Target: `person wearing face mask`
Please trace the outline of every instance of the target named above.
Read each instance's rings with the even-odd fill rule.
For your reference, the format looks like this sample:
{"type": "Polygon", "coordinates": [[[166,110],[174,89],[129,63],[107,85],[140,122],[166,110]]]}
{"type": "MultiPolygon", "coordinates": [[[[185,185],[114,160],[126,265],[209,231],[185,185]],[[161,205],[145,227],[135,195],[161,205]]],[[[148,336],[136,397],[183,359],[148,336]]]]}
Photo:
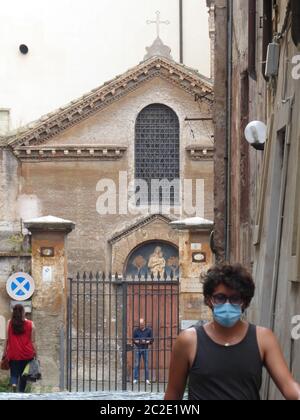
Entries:
{"type": "Polygon", "coordinates": [[[211,308],[213,315],[213,321],[203,326],[197,326],[182,332],[177,339],[172,353],[168,386],[165,396],[165,400],[182,400],[188,381],[189,400],[260,400],[260,391],[262,383],[263,368],[265,367],[283,395],[288,400],[300,400],[300,385],[295,381],[288,368],[278,342],[271,330],[250,324],[243,319],[243,314],[250,305],[255,293],[255,285],[251,276],[244,267],[238,264],[233,265],[223,264],[210,269],[205,276],[203,290],[206,304],[211,308]]]}

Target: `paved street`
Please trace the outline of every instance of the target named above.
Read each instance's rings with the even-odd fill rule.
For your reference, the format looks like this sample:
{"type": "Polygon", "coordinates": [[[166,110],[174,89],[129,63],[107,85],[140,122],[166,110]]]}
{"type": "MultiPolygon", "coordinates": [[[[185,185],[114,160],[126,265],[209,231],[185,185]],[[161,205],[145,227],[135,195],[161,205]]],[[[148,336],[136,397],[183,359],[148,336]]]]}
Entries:
{"type": "Polygon", "coordinates": [[[137,393],[132,393],[128,392],[124,393],[106,393],[98,392],[96,393],[63,393],[29,394],[16,394],[0,393],[0,400],[100,400],[153,400],[163,400],[163,394],[137,393]]]}

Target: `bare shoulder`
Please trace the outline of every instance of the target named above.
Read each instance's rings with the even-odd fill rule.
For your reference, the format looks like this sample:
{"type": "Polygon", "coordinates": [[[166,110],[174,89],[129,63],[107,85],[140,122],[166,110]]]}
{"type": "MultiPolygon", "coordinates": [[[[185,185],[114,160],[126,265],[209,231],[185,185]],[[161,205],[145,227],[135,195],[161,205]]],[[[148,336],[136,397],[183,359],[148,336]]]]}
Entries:
{"type": "Polygon", "coordinates": [[[26,321],[30,323],[33,329],[35,328],[35,325],[33,321],[26,318],[26,321]]]}
{"type": "Polygon", "coordinates": [[[278,341],[275,335],[271,329],[263,327],[257,326],[257,334],[258,340],[261,345],[268,346],[273,345],[278,343],[278,341]]]}
{"type": "Polygon", "coordinates": [[[197,336],[196,329],[194,328],[190,328],[186,330],[185,330],[180,333],[177,340],[183,344],[193,344],[195,341],[197,336]]]}

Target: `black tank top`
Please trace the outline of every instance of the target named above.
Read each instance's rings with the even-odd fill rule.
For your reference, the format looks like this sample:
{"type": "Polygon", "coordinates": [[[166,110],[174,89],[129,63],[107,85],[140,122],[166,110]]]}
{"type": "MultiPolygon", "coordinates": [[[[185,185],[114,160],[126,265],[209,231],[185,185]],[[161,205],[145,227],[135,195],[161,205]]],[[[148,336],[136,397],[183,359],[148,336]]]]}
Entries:
{"type": "Polygon", "coordinates": [[[219,400],[235,400],[239,401],[248,400],[252,401],[260,400],[260,390],[262,383],[262,377],[263,365],[257,339],[256,327],[250,324],[246,337],[239,344],[227,347],[215,343],[207,334],[203,326],[196,327],[197,335],[197,351],[195,360],[189,375],[189,400],[210,400],[214,401],[219,400]]]}

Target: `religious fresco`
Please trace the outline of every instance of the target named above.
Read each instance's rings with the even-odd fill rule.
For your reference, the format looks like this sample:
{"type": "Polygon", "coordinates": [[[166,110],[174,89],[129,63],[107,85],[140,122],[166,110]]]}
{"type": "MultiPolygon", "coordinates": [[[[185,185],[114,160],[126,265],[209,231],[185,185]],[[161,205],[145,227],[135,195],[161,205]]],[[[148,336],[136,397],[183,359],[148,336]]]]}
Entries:
{"type": "Polygon", "coordinates": [[[130,257],[125,272],[125,276],[149,276],[153,275],[155,277],[164,277],[165,275],[179,277],[179,252],[176,247],[169,244],[157,241],[145,244],[136,249],[130,257]]]}

